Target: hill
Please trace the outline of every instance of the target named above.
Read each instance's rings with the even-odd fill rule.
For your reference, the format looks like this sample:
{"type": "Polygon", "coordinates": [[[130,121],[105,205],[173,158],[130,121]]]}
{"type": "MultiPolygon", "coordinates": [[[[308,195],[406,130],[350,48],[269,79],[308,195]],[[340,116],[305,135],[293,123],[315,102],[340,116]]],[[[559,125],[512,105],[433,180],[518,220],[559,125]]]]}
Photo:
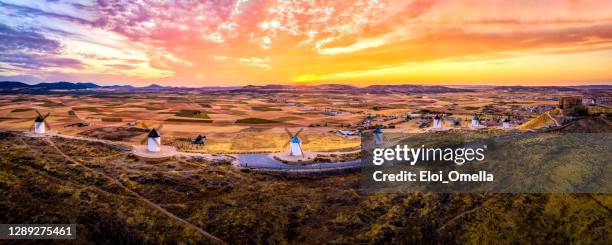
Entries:
{"type": "Polygon", "coordinates": [[[77,223],[78,227],[77,243],[99,243],[110,244],[119,241],[141,244],[156,243],[173,243],[204,244],[208,241],[193,228],[178,222],[161,209],[205,230],[231,244],[313,244],[322,241],[341,244],[398,244],[513,243],[524,241],[536,243],[588,243],[603,244],[610,240],[609,223],[611,197],[604,194],[489,194],[451,193],[360,194],[360,175],[356,173],[324,178],[286,178],[239,171],[223,163],[196,162],[191,160],[171,160],[158,164],[147,164],[121,151],[101,144],[60,138],[40,139],[1,133],[0,139],[0,176],[0,190],[5,198],[0,203],[0,216],[5,223],[77,223]]]}
{"type": "Polygon", "coordinates": [[[55,89],[60,90],[74,90],[96,88],[102,87],[93,83],[82,83],[60,82],[40,83],[33,85],[31,85],[20,82],[10,81],[2,81],[0,84],[0,90],[24,89],[41,90],[51,90],[55,89]]]}
{"type": "Polygon", "coordinates": [[[56,82],[54,83],[41,83],[31,86],[31,88],[50,89],[60,89],[71,90],[82,89],[99,88],[100,86],[93,83],[82,83],[76,82],[78,83],[64,82],[56,82]]]}
{"type": "Polygon", "coordinates": [[[444,86],[439,86],[417,85],[371,85],[360,90],[365,92],[377,94],[384,93],[438,93],[461,92],[470,92],[474,90],[459,88],[452,88],[444,86]]]}
{"type": "Polygon", "coordinates": [[[595,118],[587,118],[575,121],[564,127],[559,129],[558,131],[564,133],[612,133],[612,123],[609,119],[602,117],[597,117],[595,118]]]}
{"type": "Polygon", "coordinates": [[[27,88],[31,86],[29,85],[21,82],[11,81],[0,81],[0,89],[8,89],[23,88],[27,88]]]}
{"type": "Polygon", "coordinates": [[[496,90],[506,91],[513,92],[533,92],[552,91],[576,91],[579,89],[566,86],[568,87],[562,86],[498,86],[493,89],[496,90]]]}
{"type": "Polygon", "coordinates": [[[562,115],[560,115],[560,113],[559,109],[555,109],[550,111],[546,112],[541,115],[526,122],[518,126],[517,129],[524,130],[529,130],[543,128],[553,125],[556,126],[560,126],[563,121],[562,115]]]}

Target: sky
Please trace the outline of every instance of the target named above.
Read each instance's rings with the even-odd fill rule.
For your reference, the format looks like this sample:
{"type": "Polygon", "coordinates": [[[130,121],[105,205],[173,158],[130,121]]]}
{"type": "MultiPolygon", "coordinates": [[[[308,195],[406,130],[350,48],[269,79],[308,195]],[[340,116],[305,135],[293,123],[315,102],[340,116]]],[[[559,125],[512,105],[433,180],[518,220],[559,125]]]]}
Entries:
{"type": "Polygon", "coordinates": [[[131,0],[66,1],[58,0],[0,0],[0,80],[24,81],[29,83],[62,81],[93,82],[103,85],[118,84],[147,85],[152,83],[177,86],[232,86],[252,84],[315,84],[332,83],[360,85],[378,84],[505,85],[555,85],[612,84],[612,0],[375,0],[317,1],[255,0],[153,1],[131,0]]]}

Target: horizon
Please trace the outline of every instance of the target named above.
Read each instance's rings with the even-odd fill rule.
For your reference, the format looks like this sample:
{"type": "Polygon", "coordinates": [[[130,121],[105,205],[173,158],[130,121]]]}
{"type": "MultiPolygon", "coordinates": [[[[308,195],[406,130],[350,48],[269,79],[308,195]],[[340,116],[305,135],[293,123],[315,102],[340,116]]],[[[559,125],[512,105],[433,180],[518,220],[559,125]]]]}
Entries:
{"type": "Polygon", "coordinates": [[[140,85],[122,84],[115,83],[111,84],[103,84],[91,81],[58,81],[52,82],[48,81],[44,82],[37,82],[11,81],[5,80],[0,82],[0,84],[7,82],[17,82],[26,84],[30,86],[47,83],[59,83],[88,84],[94,84],[101,87],[118,86],[131,86],[135,88],[142,88],[152,86],[157,86],[177,88],[196,88],[219,87],[236,87],[259,86],[274,86],[278,85],[282,86],[305,87],[312,87],[330,85],[339,85],[350,86],[358,88],[365,88],[371,86],[432,86],[455,87],[572,87],[595,86],[612,86],[612,84],[594,83],[588,84],[566,85],[540,85],[536,84],[518,85],[482,84],[452,84],[450,85],[434,84],[398,83],[386,84],[353,84],[331,83],[319,83],[297,84],[268,83],[258,84],[228,85],[204,85],[200,86],[166,85],[156,83],[152,83],[140,85]]]}
{"type": "Polygon", "coordinates": [[[563,86],[612,84],[608,64],[612,63],[612,2],[601,0],[591,1],[517,2],[476,0],[471,2],[423,0],[406,1],[388,0],[359,0],[325,3],[316,2],[296,3],[239,0],[220,3],[209,1],[193,3],[157,3],[54,1],[26,1],[0,0],[0,35],[4,40],[0,45],[0,80],[12,80],[36,83],[47,81],[91,81],[99,85],[116,84],[138,86],[154,85],[191,87],[236,86],[276,84],[289,85],[345,84],[357,86],[402,84],[456,86],[563,86]]]}

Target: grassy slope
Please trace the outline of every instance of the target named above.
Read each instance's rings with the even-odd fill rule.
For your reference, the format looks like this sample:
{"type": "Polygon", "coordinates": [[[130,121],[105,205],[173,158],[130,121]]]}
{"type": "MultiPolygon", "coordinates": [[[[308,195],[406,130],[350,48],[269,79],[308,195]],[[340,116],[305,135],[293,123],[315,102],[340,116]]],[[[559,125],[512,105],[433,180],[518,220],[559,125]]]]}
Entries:
{"type": "MultiPolygon", "coordinates": [[[[580,195],[460,194],[427,193],[359,195],[359,174],[313,179],[289,179],[236,171],[225,165],[215,166],[206,163],[179,161],[152,164],[140,162],[130,157],[114,157],[110,160],[96,159],[101,156],[116,154],[116,150],[93,144],[55,139],[56,144],[67,154],[83,160],[84,164],[119,180],[125,185],[175,214],[206,230],[232,244],[259,243],[305,243],[312,244],[321,242],[356,243],[388,242],[397,243],[435,242],[444,243],[509,243],[517,241],[543,243],[593,242],[602,244],[611,239],[609,232],[612,201],[611,195],[580,195]],[[200,170],[184,174],[174,173],[170,170],[200,170]]],[[[16,137],[1,135],[0,140],[0,189],[7,198],[0,200],[1,220],[6,223],[79,223],[80,241],[101,242],[116,239],[128,241],[168,242],[200,240],[197,234],[174,223],[158,212],[135,200],[98,174],[67,163],[42,141],[35,139],[28,140],[29,145],[38,145],[36,154],[24,147],[16,137]]]]}

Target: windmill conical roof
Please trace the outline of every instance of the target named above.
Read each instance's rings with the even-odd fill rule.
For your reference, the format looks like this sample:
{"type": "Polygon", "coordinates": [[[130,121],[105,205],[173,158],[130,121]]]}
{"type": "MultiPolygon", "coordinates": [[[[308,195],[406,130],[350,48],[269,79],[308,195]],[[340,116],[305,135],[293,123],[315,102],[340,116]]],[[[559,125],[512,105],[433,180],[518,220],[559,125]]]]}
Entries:
{"type": "Polygon", "coordinates": [[[301,143],[301,139],[300,141],[299,137],[295,136],[293,138],[292,136],[291,143],[301,143]]]}
{"type": "Polygon", "coordinates": [[[151,138],[156,138],[160,137],[160,135],[156,129],[154,128],[149,132],[148,137],[151,138]]]}

